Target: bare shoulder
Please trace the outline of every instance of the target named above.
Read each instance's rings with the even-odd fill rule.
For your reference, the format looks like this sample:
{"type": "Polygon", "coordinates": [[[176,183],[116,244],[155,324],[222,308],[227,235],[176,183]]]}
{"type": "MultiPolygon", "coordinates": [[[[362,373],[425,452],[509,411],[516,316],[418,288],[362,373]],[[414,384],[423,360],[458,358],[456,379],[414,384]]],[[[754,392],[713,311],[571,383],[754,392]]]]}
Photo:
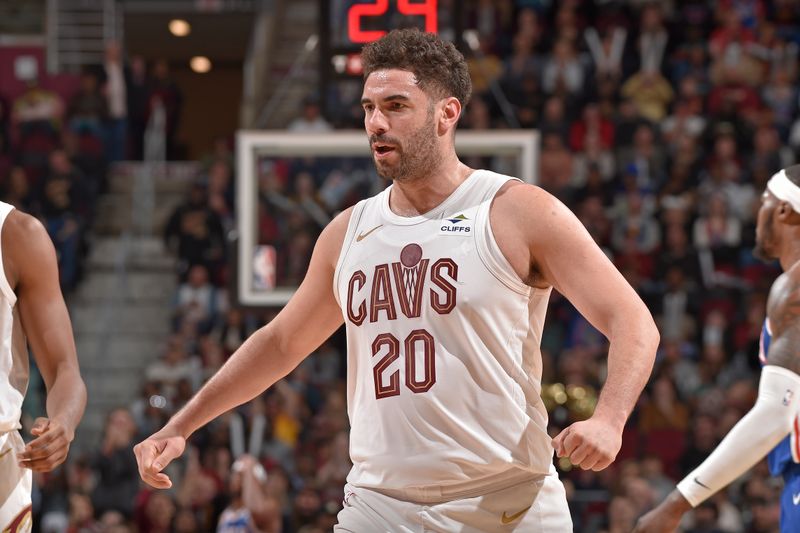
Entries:
{"type": "Polygon", "coordinates": [[[514,180],[510,180],[503,185],[495,197],[491,213],[492,223],[507,221],[524,229],[530,230],[537,228],[535,233],[541,236],[548,235],[541,229],[557,229],[554,227],[564,223],[564,217],[573,218],[570,210],[555,197],[540,187],[514,180]]]}
{"type": "Polygon", "coordinates": [[[767,304],[767,314],[770,320],[770,324],[774,334],[778,334],[791,326],[800,327],[800,267],[796,264],[777,278],[771,287],[767,304]]]}
{"type": "Polygon", "coordinates": [[[2,247],[4,267],[7,276],[12,287],[16,286],[24,272],[35,270],[55,254],[51,239],[41,222],[33,216],[15,209],[8,216],[2,228],[2,247]]]}
{"type": "Polygon", "coordinates": [[[786,368],[800,374],[800,356],[797,351],[797,346],[800,342],[800,267],[795,265],[776,279],[771,288],[767,305],[767,313],[772,331],[772,339],[767,356],[768,363],[786,368]]]}
{"type": "Polygon", "coordinates": [[[555,199],[554,197],[539,187],[531,184],[520,182],[516,180],[509,180],[499,189],[495,197],[493,205],[493,211],[499,211],[509,216],[518,215],[530,215],[532,211],[538,211],[539,209],[548,207],[555,199]]]}

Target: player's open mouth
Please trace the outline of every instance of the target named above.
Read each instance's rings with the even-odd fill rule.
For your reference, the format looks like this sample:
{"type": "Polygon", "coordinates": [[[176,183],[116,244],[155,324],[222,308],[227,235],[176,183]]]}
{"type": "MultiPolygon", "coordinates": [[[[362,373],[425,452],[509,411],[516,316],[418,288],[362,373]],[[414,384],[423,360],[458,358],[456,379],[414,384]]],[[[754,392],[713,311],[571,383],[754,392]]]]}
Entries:
{"type": "Polygon", "coordinates": [[[394,147],[390,145],[377,144],[373,144],[373,150],[375,154],[376,158],[380,158],[385,157],[389,154],[395,151],[394,147]]]}

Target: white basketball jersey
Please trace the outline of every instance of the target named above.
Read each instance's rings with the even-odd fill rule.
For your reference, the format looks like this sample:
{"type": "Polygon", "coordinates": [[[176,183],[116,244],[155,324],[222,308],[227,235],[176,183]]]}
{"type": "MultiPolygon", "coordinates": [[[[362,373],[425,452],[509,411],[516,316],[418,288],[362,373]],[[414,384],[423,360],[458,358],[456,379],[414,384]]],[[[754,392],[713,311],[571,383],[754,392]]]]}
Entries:
{"type": "Polygon", "coordinates": [[[13,206],[0,201],[0,434],[20,428],[21,407],[27,386],[29,373],[27,345],[16,305],[16,297],[5,275],[4,263],[2,257],[2,228],[9,213],[13,210],[13,206]]]}
{"type": "Polygon", "coordinates": [[[354,207],[334,277],[334,289],[345,318],[348,348],[348,410],[351,426],[350,454],[353,464],[348,483],[400,495],[416,501],[434,501],[446,494],[456,495],[517,477],[550,472],[553,450],[546,428],[547,414],[540,397],[542,361],[539,345],[550,291],[525,286],[501,252],[490,228],[489,213],[494,194],[511,178],[481,169],[472,173],[447,199],[428,213],[413,217],[399,217],[388,208],[391,187],[354,207]]]}

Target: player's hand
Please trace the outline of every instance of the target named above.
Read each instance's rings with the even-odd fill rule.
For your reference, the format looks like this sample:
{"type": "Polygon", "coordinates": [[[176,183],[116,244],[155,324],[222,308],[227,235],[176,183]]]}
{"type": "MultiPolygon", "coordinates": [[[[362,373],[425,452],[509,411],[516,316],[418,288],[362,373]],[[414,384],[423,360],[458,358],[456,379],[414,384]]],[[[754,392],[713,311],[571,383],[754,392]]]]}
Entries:
{"type": "Polygon", "coordinates": [[[640,518],[635,527],[633,533],[672,533],[676,531],[685,512],[692,508],[688,502],[677,490],[673,490],[664,502],[640,518]]]}
{"type": "Polygon", "coordinates": [[[185,437],[166,427],[135,446],[134,450],[140,475],[143,481],[154,488],[165,489],[172,487],[172,483],[168,476],[162,472],[170,462],[181,455],[185,448],[186,442],[185,437]]]}
{"type": "Polygon", "coordinates": [[[608,422],[594,417],[587,420],[574,423],[566,428],[551,441],[558,457],[568,457],[571,463],[585,470],[601,471],[612,463],[620,449],[622,440],[621,431],[608,422]]]}
{"type": "Polygon", "coordinates": [[[37,472],[49,472],[64,462],[68,454],[69,448],[75,434],[57,420],[39,417],[35,421],[30,433],[36,438],[27,444],[24,450],[16,456],[20,467],[27,468],[37,472]]]}

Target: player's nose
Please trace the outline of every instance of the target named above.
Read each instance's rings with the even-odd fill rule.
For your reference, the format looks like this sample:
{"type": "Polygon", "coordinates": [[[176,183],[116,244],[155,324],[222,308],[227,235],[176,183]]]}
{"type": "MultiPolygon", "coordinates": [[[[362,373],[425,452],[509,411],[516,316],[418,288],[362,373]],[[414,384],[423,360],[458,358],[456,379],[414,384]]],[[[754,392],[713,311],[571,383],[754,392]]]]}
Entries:
{"type": "Polygon", "coordinates": [[[388,131],[389,127],[388,121],[385,115],[379,110],[377,109],[365,116],[365,124],[368,134],[373,135],[380,135],[385,133],[388,131]]]}

